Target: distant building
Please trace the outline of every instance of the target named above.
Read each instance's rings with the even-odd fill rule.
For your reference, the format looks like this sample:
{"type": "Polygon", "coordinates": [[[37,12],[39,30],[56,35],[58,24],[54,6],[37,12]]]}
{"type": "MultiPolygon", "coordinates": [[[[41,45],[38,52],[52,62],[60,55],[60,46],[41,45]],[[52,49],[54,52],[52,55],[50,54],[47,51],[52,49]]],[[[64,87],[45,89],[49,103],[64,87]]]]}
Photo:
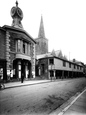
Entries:
{"type": "Polygon", "coordinates": [[[35,39],[37,43],[36,46],[36,55],[38,55],[48,53],[48,40],[45,36],[44,27],[43,23],[43,19],[41,15],[41,19],[39,31],[38,38],[35,39]]]}
{"type": "Polygon", "coordinates": [[[18,2],[16,2],[16,6],[12,7],[11,11],[11,15],[13,19],[12,24],[12,26],[4,25],[6,26],[0,27],[0,72],[2,69],[3,73],[3,79],[7,80],[11,78],[11,77],[15,79],[18,79],[22,77],[22,73],[23,74],[25,78],[35,77],[35,47],[36,41],[24,30],[21,22],[23,18],[23,14],[22,10],[18,7],[18,2]]]}
{"type": "Polygon", "coordinates": [[[79,64],[75,62],[69,61],[67,59],[66,60],[62,54],[62,52],[60,50],[56,51],[54,51],[54,50],[50,53],[45,54],[37,55],[37,58],[38,62],[36,66],[36,69],[37,73],[36,71],[37,76],[41,77],[40,76],[45,79],[51,79],[51,77],[56,78],[54,79],[63,78],[67,78],[82,77],[83,75],[83,65],[79,64]]]}

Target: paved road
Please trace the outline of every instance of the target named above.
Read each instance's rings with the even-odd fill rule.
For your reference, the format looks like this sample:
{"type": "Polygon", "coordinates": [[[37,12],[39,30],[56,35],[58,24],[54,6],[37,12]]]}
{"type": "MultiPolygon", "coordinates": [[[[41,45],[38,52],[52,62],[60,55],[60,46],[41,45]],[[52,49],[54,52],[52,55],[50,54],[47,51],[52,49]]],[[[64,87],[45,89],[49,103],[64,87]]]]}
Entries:
{"type": "Polygon", "coordinates": [[[65,101],[64,100],[68,98],[72,95],[78,90],[80,90],[80,84],[82,87],[82,83],[84,85],[86,83],[86,79],[82,78],[83,79],[76,79],[61,81],[51,82],[43,84],[39,84],[35,85],[20,87],[12,88],[1,91],[0,92],[0,115],[2,114],[7,115],[18,114],[23,114],[27,115],[32,113],[36,115],[37,112],[37,115],[43,113],[43,115],[52,111],[58,107],[59,105],[57,104],[61,104],[65,101]]]}

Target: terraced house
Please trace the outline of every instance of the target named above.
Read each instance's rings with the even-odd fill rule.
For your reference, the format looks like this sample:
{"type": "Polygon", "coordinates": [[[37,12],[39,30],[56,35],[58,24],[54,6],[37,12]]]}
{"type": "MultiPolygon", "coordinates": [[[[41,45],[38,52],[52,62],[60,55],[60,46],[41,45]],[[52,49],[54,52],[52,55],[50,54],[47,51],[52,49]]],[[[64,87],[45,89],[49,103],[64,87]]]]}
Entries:
{"type": "Polygon", "coordinates": [[[26,78],[35,77],[35,47],[36,41],[24,30],[21,22],[23,18],[23,14],[22,10],[18,7],[18,2],[16,2],[16,6],[12,7],[11,12],[11,16],[13,20],[12,22],[12,26],[5,25],[2,27],[0,27],[0,71],[2,71],[3,75],[3,79],[6,80],[10,79],[10,77],[17,79],[21,78],[22,77],[22,73],[25,77],[26,78]]]}

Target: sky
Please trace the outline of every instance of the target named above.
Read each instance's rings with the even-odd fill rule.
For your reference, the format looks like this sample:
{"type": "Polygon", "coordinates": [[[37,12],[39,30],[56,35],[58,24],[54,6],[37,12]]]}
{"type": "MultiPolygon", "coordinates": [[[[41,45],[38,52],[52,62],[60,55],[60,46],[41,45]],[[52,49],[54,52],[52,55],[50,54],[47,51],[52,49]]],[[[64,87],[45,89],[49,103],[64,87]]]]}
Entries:
{"type": "MultiPolygon", "coordinates": [[[[43,21],[44,25],[45,35],[48,40],[49,52],[50,52],[53,50],[61,50],[64,56],[65,55],[66,55],[68,59],[73,60],[71,59],[75,59],[84,63],[85,65],[86,63],[86,0],[18,0],[18,6],[22,9],[24,17],[23,16],[22,24],[24,28],[34,39],[38,37],[39,28],[41,19],[41,14],[43,17],[43,21]]],[[[0,26],[9,25],[10,27],[12,23],[12,19],[10,13],[12,7],[16,5],[15,4],[16,0],[0,0],[0,26]]]]}

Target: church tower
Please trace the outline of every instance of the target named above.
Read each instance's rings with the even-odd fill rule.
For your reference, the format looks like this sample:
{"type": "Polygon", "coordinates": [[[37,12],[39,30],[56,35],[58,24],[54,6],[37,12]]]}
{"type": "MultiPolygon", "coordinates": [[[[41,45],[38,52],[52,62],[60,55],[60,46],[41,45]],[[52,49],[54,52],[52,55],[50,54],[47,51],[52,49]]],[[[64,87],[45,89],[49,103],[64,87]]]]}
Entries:
{"type": "Polygon", "coordinates": [[[43,21],[43,17],[41,16],[40,28],[39,29],[38,38],[35,39],[37,43],[36,46],[36,55],[38,55],[48,53],[48,39],[46,39],[44,29],[43,21]]]}

